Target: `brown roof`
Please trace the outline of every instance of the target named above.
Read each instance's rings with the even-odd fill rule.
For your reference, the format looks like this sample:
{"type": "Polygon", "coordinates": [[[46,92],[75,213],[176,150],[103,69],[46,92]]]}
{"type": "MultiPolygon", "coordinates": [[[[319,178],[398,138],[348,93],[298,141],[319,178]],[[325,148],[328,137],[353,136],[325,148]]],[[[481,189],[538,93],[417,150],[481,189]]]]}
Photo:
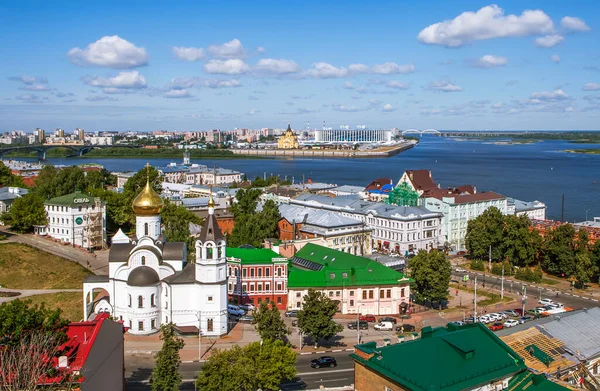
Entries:
{"type": "Polygon", "coordinates": [[[221,231],[217,222],[217,219],[215,215],[209,213],[204,222],[199,238],[203,243],[207,241],[211,241],[216,242],[224,239],[223,235],[221,231]]]}
{"type": "Polygon", "coordinates": [[[373,181],[368,185],[366,186],[365,191],[374,190],[378,190],[384,185],[392,183],[392,179],[390,178],[378,178],[373,181]]]}
{"type": "Polygon", "coordinates": [[[426,190],[436,188],[436,186],[431,176],[430,175],[430,171],[422,169],[424,170],[405,170],[413,186],[417,190],[426,190]]]}

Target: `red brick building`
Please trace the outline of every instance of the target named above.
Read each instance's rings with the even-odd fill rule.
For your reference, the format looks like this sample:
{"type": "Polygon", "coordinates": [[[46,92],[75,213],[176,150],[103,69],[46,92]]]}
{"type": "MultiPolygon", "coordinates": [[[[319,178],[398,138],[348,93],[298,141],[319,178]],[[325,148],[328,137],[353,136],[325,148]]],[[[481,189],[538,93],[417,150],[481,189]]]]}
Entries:
{"type": "Polygon", "coordinates": [[[278,309],[287,309],[287,287],[288,260],[270,249],[240,248],[226,248],[227,261],[228,291],[229,300],[238,304],[253,303],[256,307],[263,301],[275,303],[278,309]]]}

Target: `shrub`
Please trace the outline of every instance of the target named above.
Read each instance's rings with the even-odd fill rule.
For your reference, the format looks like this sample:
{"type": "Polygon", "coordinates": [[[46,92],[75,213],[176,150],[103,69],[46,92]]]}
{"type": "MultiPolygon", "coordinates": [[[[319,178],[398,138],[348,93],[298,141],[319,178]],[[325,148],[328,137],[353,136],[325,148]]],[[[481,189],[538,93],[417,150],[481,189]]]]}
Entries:
{"type": "Polygon", "coordinates": [[[541,282],[542,278],[542,272],[540,267],[536,266],[535,270],[532,271],[531,269],[526,267],[522,268],[519,269],[515,275],[516,278],[522,280],[530,282],[534,282],[538,283],[541,282]]]}
{"type": "Polygon", "coordinates": [[[502,269],[504,266],[504,276],[508,276],[513,274],[513,268],[512,264],[508,261],[505,260],[503,263],[494,263],[492,266],[492,274],[498,275],[502,275],[502,269]]]}
{"type": "Polygon", "coordinates": [[[477,259],[473,259],[470,263],[470,267],[472,270],[483,271],[484,271],[485,267],[483,262],[482,261],[477,259]]]}

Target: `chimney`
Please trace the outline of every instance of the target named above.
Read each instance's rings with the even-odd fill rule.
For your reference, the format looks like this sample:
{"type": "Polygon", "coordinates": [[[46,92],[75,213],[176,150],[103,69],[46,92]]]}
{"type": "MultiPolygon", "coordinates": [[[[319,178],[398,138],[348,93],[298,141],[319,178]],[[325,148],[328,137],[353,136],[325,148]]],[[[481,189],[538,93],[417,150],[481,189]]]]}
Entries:
{"type": "Polygon", "coordinates": [[[475,195],[477,192],[477,188],[475,184],[473,187],[473,191],[475,195]]]}
{"type": "Polygon", "coordinates": [[[414,178],[414,176],[412,170],[409,174],[409,175],[411,182],[414,178]]]}
{"type": "Polygon", "coordinates": [[[429,170],[429,175],[430,179],[432,176],[432,172],[433,171],[429,170]]]}

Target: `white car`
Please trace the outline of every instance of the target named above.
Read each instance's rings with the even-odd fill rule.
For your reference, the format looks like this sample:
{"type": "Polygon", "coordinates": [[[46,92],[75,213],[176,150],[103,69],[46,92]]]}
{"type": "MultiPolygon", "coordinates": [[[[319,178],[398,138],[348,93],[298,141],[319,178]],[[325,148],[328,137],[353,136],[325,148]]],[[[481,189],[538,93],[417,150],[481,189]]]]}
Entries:
{"type": "Polygon", "coordinates": [[[374,325],[374,329],[376,330],[383,331],[388,331],[393,330],[393,326],[392,322],[384,321],[374,325]]]}
{"type": "Polygon", "coordinates": [[[483,315],[479,317],[478,320],[483,323],[486,324],[491,322],[491,320],[488,315],[483,315]]]}
{"type": "Polygon", "coordinates": [[[519,321],[512,319],[508,320],[503,324],[503,327],[508,328],[519,325],[519,321]]]}
{"type": "Polygon", "coordinates": [[[493,313],[487,315],[491,321],[498,321],[502,320],[502,318],[499,314],[493,313]]]}
{"type": "Polygon", "coordinates": [[[538,303],[544,306],[548,305],[552,305],[554,303],[553,300],[549,299],[542,299],[538,301],[538,303]]]}
{"type": "Polygon", "coordinates": [[[466,269],[460,267],[456,267],[458,268],[455,268],[455,272],[461,273],[466,272],[466,269]]]}

